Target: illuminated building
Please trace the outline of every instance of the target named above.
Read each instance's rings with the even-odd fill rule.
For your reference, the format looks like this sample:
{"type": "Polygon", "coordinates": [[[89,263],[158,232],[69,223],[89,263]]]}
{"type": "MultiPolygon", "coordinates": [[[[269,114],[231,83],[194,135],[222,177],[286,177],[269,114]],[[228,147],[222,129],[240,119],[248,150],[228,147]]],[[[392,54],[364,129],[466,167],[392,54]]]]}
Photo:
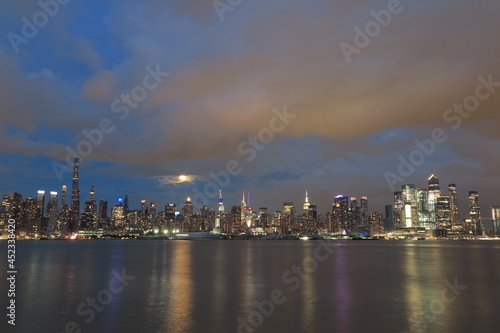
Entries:
{"type": "Polygon", "coordinates": [[[123,199],[119,198],[117,204],[112,208],[111,213],[111,222],[113,227],[121,227],[124,225],[125,219],[124,212],[123,199]]]}
{"type": "Polygon", "coordinates": [[[500,236],[500,206],[495,206],[491,207],[492,211],[492,215],[493,229],[494,234],[498,236],[499,234],[500,236]]]}
{"type": "Polygon", "coordinates": [[[349,205],[349,197],[341,195],[337,195],[334,199],[334,202],[332,206],[332,212],[331,216],[332,222],[332,231],[335,233],[345,233],[350,231],[349,205]]]}
{"type": "Polygon", "coordinates": [[[400,191],[398,192],[394,192],[394,203],[392,211],[393,211],[393,228],[396,229],[401,228],[404,226],[405,216],[405,207],[402,196],[402,192],[400,191]]]}
{"type": "Polygon", "coordinates": [[[283,207],[282,212],[281,223],[282,233],[288,234],[291,233],[293,224],[294,224],[295,208],[293,204],[293,202],[283,202],[283,207]]]}
{"type": "Polygon", "coordinates": [[[360,207],[358,206],[358,202],[356,197],[351,197],[350,200],[350,218],[351,220],[350,225],[350,229],[353,230],[358,229],[361,225],[361,218],[360,207]]]}
{"type": "Polygon", "coordinates": [[[65,234],[69,219],[69,207],[67,203],[66,202],[67,190],[67,186],[63,184],[61,191],[61,197],[60,216],[59,225],[58,227],[60,234],[64,236],[65,234]]]}
{"type": "Polygon", "coordinates": [[[439,229],[444,229],[450,231],[452,230],[451,213],[451,201],[449,196],[441,196],[437,198],[436,207],[436,227],[439,229]]]}
{"type": "Polygon", "coordinates": [[[483,223],[481,219],[479,196],[477,191],[469,191],[469,204],[470,218],[474,234],[476,235],[485,236],[485,231],[483,223]]]}
{"type": "Polygon", "coordinates": [[[305,198],[305,199],[303,207],[303,213],[306,214],[308,213],[310,203],[309,202],[308,196],[308,192],[306,189],[305,198]]]}
{"type": "Polygon", "coordinates": [[[402,218],[401,219],[402,223],[401,228],[407,228],[418,227],[418,217],[417,196],[417,192],[414,184],[408,184],[402,186],[403,191],[401,196],[403,204],[402,218]]]}
{"type": "Polygon", "coordinates": [[[369,219],[370,233],[371,236],[382,235],[384,234],[384,220],[383,215],[377,212],[375,212],[371,214],[369,219]]]}
{"type": "Polygon", "coordinates": [[[222,193],[221,189],[219,192],[218,203],[218,210],[216,219],[215,224],[215,228],[221,228],[221,220],[224,214],[224,202],[222,194],[222,193]]]}
{"type": "Polygon", "coordinates": [[[194,213],[194,210],[192,202],[190,197],[187,197],[187,198],[183,207],[181,210],[182,218],[182,230],[190,230],[192,226],[192,217],[194,213]]]}
{"type": "Polygon", "coordinates": [[[55,230],[59,222],[58,196],[58,192],[52,191],[50,193],[50,210],[48,214],[47,237],[48,236],[54,235],[55,230]]]}
{"type": "Polygon", "coordinates": [[[108,201],[106,201],[102,199],[101,198],[99,202],[98,215],[98,223],[100,228],[108,227],[108,201]]]}
{"type": "MultiPolygon", "coordinates": [[[[97,227],[96,222],[96,211],[97,207],[95,199],[95,186],[91,184],[89,199],[85,201],[84,210],[81,217],[81,225],[82,229],[94,229],[97,227]]],[[[126,213],[125,206],[124,207],[124,217],[126,213]]]]}
{"type": "Polygon", "coordinates": [[[167,230],[172,230],[177,228],[176,221],[176,214],[177,207],[175,204],[171,203],[166,203],[165,206],[165,211],[164,222],[165,220],[167,230]]]}
{"type": "MultiPolygon", "coordinates": [[[[37,206],[36,201],[32,196],[28,196],[25,200],[23,204],[21,215],[21,218],[19,222],[19,227],[22,227],[27,228],[29,224],[36,220],[37,216],[38,207],[37,206]]],[[[2,220],[0,217],[0,221],[2,220]]]]}
{"type": "Polygon", "coordinates": [[[241,214],[242,218],[242,223],[249,229],[252,225],[252,214],[253,216],[252,208],[250,205],[250,195],[251,194],[247,193],[247,202],[245,202],[245,195],[243,191],[243,196],[241,206],[242,210],[241,214]]]}
{"type": "Polygon", "coordinates": [[[459,215],[458,200],[457,188],[456,184],[449,184],[448,187],[449,194],[450,200],[450,217],[452,228],[452,230],[457,231],[461,230],[462,229],[462,225],[460,221],[459,215]]]}
{"type": "MultiPolygon", "coordinates": [[[[436,223],[436,210],[437,200],[441,195],[441,191],[439,179],[434,173],[428,178],[428,206],[427,211],[429,212],[428,221],[425,221],[431,223],[436,223]]],[[[425,226],[427,230],[433,227],[431,226],[427,227],[427,225],[421,225],[421,227],[425,226]]]]}
{"type": "Polygon", "coordinates": [[[14,193],[13,195],[3,195],[2,204],[0,208],[0,226],[7,225],[9,219],[15,219],[17,222],[20,219],[23,208],[23,199],[22,195],[18,193],[14,193]]]}
{"type": "Polygon", "coordinates": [[[366,196],[362,196],[360,202],[360,219],[359,217],[360,223],[361,225],[368,226],[369,224],[369,220],[368,203],[368,199],[366,196]]]}
{"type": "Polygon", "coordinates": [[[43,190],[38,190],[36,200],[38,208],[38,218],[40,218],[41,219],[44,215],[44,211],[45,195],[45,191],[43,190]]]}
{"type": "Polygon", "coordinates": [[[71,200],[71,206],[69,222],[68,228],[70,233],[77,232],[79,228],[80,216],[80,201],[79,178],[79,158],[74,158],[73,175],[72,187],[71,200]]]}
{"type": "Polygon", "coordinates": [[[415,227],[419,227],[424,228],[427,230],[433,230],[436,226],[436,213],[435,215],[437,198],[432,198],[437,192],[432,192],[427,189],[417,188],[415,191],[416,201],[417,219],[417,223],[412,225],[415,227]]]}

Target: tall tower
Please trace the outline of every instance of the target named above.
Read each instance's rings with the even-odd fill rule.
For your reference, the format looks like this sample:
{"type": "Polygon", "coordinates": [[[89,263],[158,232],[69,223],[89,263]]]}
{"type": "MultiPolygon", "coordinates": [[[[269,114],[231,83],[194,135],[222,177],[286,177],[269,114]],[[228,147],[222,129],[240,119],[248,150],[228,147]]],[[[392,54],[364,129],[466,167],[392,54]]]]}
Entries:
{"type": "Polygon", "coordinates": [[[224,213],[224,202],[222,194],[222,193],[221,189],[219,192],[218,205],[218,212],[215,225],[215,228],[220,228],[221,226],[221,220],[224,213]]]}
{"type": "Polygon", "coordinates": [[[62,186],[61,197],[61,208],[64,208],[65,204],[66,206],[66,201],[67,187],[68,186],[64,185],[62,186]]]}
{"type": "Polygon", "coordinates": [[[485,231],[483,223],[481,219],[479,196],[477,191],[470,191],[469,194],[469,198],[470,218],[472,223],[472,227],[474,231],[475,235],[485,236],[485,231]]]}
{"type": "Polygon", "coordinates": [[[448,186],[450,201],[450,216],[452,228],[452,230],[460,230],[462,227],[459,218],[458,199],[457,188],[456,184],[449,184],[448,186]]]}
{"type": "Polygon", "coordinates": [[[69,232],[77,232],[79,227],[80,215],[80,201],[79,178],[79,158],[74,158],[73,177],[72,187],[71,200],[71,208],[69,228],[69,232]]]}
{"type": "Polygon", "coordinates": [[[43,190],[38,190],[37,193],[36,201],[38,208],[37,217],[42,218],[44,215],[45,195],[45,191],[43,190]]]}
{"type": "Polygon", "coordinates": [[[493,206],[492,209],[492,215],[493,227],[493,231],[494,235],[500,235],[500,207],[498,206],[493,206]]]}
{"type": "Polygon", "coordinates": [[[308,192],[306,189],[305,199],[303,207],[303,213],[306,214],[308,213],[310,204],[309,201],[308,196],[308,192]]]}
{"type": "Polygon", "coordinates": [[[428,178],[428,204],[429,220],[424,224],[430,225],[434,225],[436,222],[436,216],[437,200],[441,195],[441,191],[439,179],[434,173],[428,178]]]}
{"type": "Polygon", "coordinates": [[[47,236],[49,236],[53,235],[57,226],[59,217],[58,200],[58,193],[54,191],[50,191],[50,200],[51,204],[50,207],[51,207],[49,212],[48,213],[48,217],[47,236]]]}

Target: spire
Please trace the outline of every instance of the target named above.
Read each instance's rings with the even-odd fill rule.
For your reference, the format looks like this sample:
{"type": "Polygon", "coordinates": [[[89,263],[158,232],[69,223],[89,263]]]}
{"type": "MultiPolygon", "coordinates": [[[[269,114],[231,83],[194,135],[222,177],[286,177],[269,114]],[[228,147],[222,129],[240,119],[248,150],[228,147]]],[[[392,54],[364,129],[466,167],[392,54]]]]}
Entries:
{"type": "Polygon", "coordinates": [[[248,200],[247,201],[247,206],[250,206],[250,195],[248,191],[247,196],[248,200]]]}

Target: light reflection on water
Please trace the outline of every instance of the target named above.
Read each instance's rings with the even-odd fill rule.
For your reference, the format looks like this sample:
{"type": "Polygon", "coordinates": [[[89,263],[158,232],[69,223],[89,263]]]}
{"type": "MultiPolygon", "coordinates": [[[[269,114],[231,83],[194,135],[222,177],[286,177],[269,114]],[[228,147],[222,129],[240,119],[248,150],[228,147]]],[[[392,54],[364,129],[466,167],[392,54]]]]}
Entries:
{"type": "MultiPolygon", "coordinates": [[[[267,300],[272,290],[281,289],[287,300],[282,305],[276,305],[273,314],[254,332],[473,332],[497,332],[500,303],[500,246],[492,242],[348,242],[328,242],[334,252],[312,272],[305,272],[299,289],[292,291],[290,284],[283,281],[282,274],[295,265],[302,265],[305,258],[311,258],[318,243],[313,241],[225,241],[203,242],[177,241],[56,241],[34,242],[25,241],[18,244],[18,295],[19,331],[63,331],[67,321],[75,321],[84,332],[237,332],[239,315],[244,318],[256,309],[253,302],[267,300]],[[113,269],[119,272],[123,269],[136,277],[88,324],[76,312],[76,307],[88,297],[95,297],[98,291],[107,287],[113,269]],[[445,279],[453,283],[455,277],[468,288],[441,311],[429,312],[430,307],[441,299],[445,279]]],[[[5,281],[0,281],[0,288],[5,288],[5,281]]]]}

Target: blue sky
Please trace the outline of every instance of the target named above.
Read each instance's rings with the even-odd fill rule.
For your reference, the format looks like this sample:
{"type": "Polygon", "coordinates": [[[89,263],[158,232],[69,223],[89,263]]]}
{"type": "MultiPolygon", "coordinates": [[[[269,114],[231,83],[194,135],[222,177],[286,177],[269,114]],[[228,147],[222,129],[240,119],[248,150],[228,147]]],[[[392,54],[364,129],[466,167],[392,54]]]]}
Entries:
{"type": "Polygon", "coordinates": [[[239,161],[243,170],[223,188],[227,204],[238,204],[243,190],[251,192],[252,204],[279,210],[282,200],[292,200],[301,207],[305,190],[323,213],[329,210],[334,195],[368,196],[372,212],[392,202],[392,190],[383,175],[387,172],[397,173],[400,156],[407,158],[416,149],[415,140],[429,139],[434,128],[446,128],[448,137],[404,182],[424,186],[430,173],[439,174],[444,188],[449,183],[457,183],[464,206],[468,190],[479,190],[483,203],[483,214],[489,216],[488,206],[500,204],[498,170],[498,131],[500,92],[493,92],[455,131],[442,119],[445,111],[475,93],[479,76],[500,81],[498,62],[500,51],[496,38],[500,23],[495,15],[500,6],[496,1],[400,1],[402,10],[347,62],[340,46],[342,42],[355,46],[356,26],[362,29],[375,18],[371,12],[387,11],[388,1],[322,1],[247,0],[219,16],[211,1],[89,1],[73,0],[58,8],[58,12],[16,51],[8,37],[14,33],[22,37],[23,17],[31,21],[42,10],[37,1],[3,1],[0,5],[0,159],[0,192],[35,195],[37,189],[56,190],[71,183],[69,172],[60,181],[52,168],[54,162],[66,163],[67,147],[76,148],[85,138],[81,131],[96,129],[104,118],[115,126],[81,163],[81,192],[84,200],[91,184],[96,184],[96,196],[113,202],[128,191],[132,207],[138,207],[141,198],[162,205],[167,202],[183,203],[185,198],[211,181],[208,173],[224,170],[228,161],[239,161]],[[285,110],[295,117],[265,145],[253,161],[247,163],[237,147],[269,126],[275,109],[285,110]],[[113,109],[113,102],[143,85],[149,68],[169,73],[122,121],[113,109]],[[172,182],[180,174],[192,175],[189,182],[172,182]]]}

